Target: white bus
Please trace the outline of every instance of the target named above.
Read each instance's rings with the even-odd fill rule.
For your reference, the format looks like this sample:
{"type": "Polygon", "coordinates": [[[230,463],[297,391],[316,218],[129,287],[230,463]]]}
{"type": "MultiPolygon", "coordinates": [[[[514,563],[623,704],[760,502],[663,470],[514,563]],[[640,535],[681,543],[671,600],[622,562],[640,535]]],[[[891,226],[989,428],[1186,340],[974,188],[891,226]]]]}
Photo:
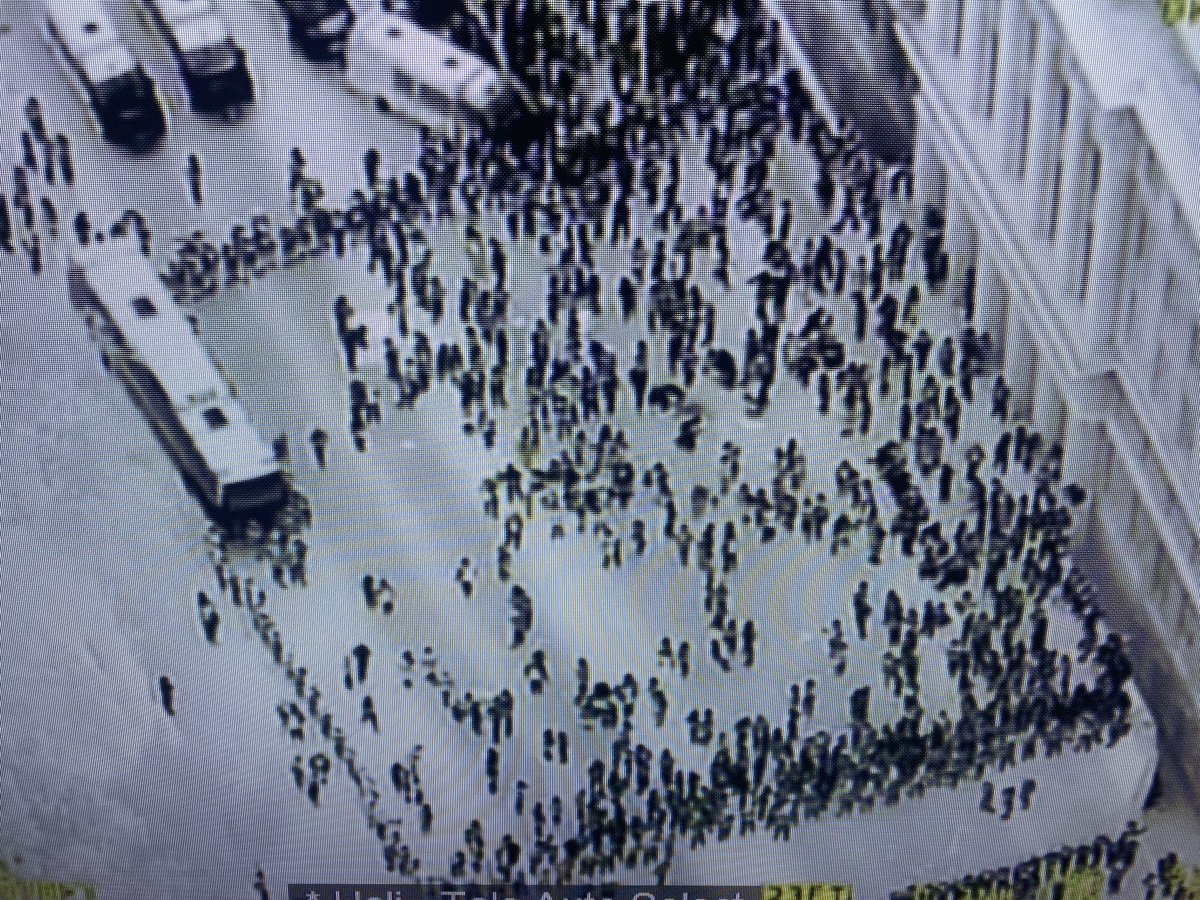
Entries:
{"type": "Polygon", "coordinates": [[[350,32],[347,48],[347,77],[355,89],[376,100],[384,109],[415,118],[466,116],[475,119],[491,130],[501,130],[514,124],[525,112],[521,97],[502,73],[482,59],[421,28],[405,17],[380,11],[359,18],[350,32]]]}
{"type": "Polygon", "coordinates": [[[277,507],[286,499],[287,487],[276,457],[257,432],[231,388],[200,343],[159,278],[134,242],[117,240],[76,252],[71,258],[68,279],[71,301],[86,314],[91,332],[99,344],[106,367],[118,375],[188,482],[196,488],[210,508],[218,513],[245,514],[277,507]]]}
{"type": "Polygon", "coordinates": [[[230,115],[254,103],[254,88],[245,53],[232,37],[227,26],[210,0],[141,0],[143,8],[154,25],[163,35],[170,47],[193,108],[199,113],[230,115]]]}
{"type": "Polygon", "coordinates": [[[122,41],[101,3],[96,0],[46,0],[45,39],[62,59],[85,96],[99,128],[106,140],[139,151],[149,150],[160,143],[166,133],[166,117],[153,82],[122,41]]]}

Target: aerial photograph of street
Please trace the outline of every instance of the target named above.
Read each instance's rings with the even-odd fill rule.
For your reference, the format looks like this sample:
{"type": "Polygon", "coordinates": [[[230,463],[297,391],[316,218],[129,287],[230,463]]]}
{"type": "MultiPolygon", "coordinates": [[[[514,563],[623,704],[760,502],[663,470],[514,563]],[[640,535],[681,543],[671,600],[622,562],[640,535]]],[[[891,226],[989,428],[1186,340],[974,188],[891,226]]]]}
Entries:
{"type": "Polygon", "coordinates": [[[542,889],[605,888],[614,900],[681,900],[668,886],[707,886],[690,899],[795,900],[1200,898],[1200,0],[2,0],[0,37],[0,900],[415,900],[414,887],[489,886],[497,898],[575,900],[542,889]]]}

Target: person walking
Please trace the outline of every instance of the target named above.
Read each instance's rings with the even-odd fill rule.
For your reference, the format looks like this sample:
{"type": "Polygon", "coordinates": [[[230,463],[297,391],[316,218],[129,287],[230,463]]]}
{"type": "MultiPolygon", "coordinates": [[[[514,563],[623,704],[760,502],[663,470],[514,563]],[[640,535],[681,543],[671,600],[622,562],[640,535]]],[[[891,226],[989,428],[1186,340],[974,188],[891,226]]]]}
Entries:
{"type": "Polygon", "coordinates": [[[328,434],[324,429],[318,428],[314,428],[310,435],[310,441],[315,459],[320,469],[325,469],[327,465],[327,457],[329,438],[328,434]]]}
{"type": "Polygon", "coordinates": [[[173,718],[176,714],[175,703],[174,704],[175,687],[170,678],[165,675],[161,675],[158,680],[158,686],[162,705],[166,713],[173,718]]]}
{"type": "Polygon", "coordinates": [[[200,160],[197,154],[193,152],[188,154],[185,173],[187,178],[190,195],[193,205],[198,207],[203,205],[204,199],[203,186],[203,173],[200,160]]]}

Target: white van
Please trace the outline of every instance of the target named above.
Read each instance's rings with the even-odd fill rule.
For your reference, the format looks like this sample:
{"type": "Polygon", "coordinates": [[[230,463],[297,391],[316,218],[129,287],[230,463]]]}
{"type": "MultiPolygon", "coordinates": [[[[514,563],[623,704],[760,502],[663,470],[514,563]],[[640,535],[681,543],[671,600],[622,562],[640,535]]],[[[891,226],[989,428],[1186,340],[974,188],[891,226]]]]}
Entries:
{"type": "Polygon", "coordinates": [[[347,76],[355,90],[375,99],[387,110],[423,121],[459,116],[473,118],[491,129],[502,127],[521,114],[520,100],[500,72],[485,61],[461,49],[452,43],[419,27],[404,16],[379,12],[359,18],[350,33],[347,48],[347,76]]]}

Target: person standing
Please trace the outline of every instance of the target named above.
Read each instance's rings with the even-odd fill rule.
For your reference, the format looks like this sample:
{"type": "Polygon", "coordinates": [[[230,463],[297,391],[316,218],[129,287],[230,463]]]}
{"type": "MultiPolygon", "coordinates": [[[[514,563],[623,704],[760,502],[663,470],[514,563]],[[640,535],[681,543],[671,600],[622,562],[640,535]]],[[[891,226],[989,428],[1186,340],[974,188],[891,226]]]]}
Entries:
{"type": "Polygon", "coordinates": [[[374,147],[370,147],[364,152],[363,159],[363,168],[367,186],[374,187],[378,183],[382,159],[380,151],[374,147]]]}
{"type": "Polygon", "coordinates": [[[377,734],[380,729],[379,722],[373,699],[370,695],[363,696],[362,705],[361,721],[365,724],[369,724],[377,734]]]}
{"type": "Polygon", "coordinates": [[[218,642],[218,633],[220,622],[220,617],[216,610],[210,606],[201,613],[201,623],[207,641],[215,646],[218,642]]]}
{"type": "Polygon", "coordinates": [[[853,609],[858,636],[860,641],[867,641],[867,627],[870,616],[873,610],[868,600],[869,584],[865,581],[860,581],[853,598],[853,609]]]}
{"type": "Polygon", "coordinates": [[[28,169],[37,171],[39,167],[38,161],[31,134],[28,130],[23,130],[21,134],[22,152],[22,164],[28,169]]]}
{"type": "Polygon", "coordinates": [[[91,222],[86,212],[81,210],[75,216],[73,220],[73,225],[77,241],[80,246],[86,246],[90,244],[92,235],[91,222]]]}
{"type": "Polygon", "coordinates": [[[66,135],[60,132],[55,135],[55,143],[57,150],[60,173],[63,180],[68,186],[74,185],[75,179],[75,169],[69,140],[66,135]]]}
{"type": "Polygon", "coordinates": [[[161,675],[158,680],[158,685],[162,704],[164,709],[168,715],[174,717],[176,713],[174,702],[174,694],[175,688],[170,678],[165,675],[161,675]]]}
{"type": "Polygon", "coordinates": [[[12,240],[12,219],[6,194],[0,194],[0,248],[10,254],[16,251],[12,240]]]}
{"type": "Polygon", "coordinates": [[[200,160],[197,154],[193,152],[188,155],[186,167],[186,172],[191,200],[194,206],[200,207],[204,203],[203,188],[203,172],[200,160]]]}
{"type": "Polygon", "coordinates": [[[314,457],[319,468],[325,469],[327,464],[327,457],[329,436],[327,432],[320,428],[315,428],[310,435],[310,442],[312,446],[314,457]]]}

